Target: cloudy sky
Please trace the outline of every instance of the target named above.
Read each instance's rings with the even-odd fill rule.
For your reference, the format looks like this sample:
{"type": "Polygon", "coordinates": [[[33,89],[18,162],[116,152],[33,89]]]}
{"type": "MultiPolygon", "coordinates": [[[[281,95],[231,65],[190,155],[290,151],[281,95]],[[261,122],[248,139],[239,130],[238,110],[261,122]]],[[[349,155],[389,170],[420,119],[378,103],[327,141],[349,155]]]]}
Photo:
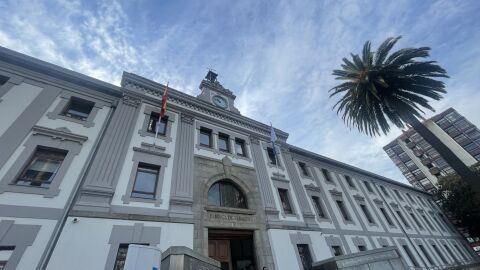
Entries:
{"type": "Polygon", "coordinates": [[[271,123],[290,134],[289,143],[406,183],[405,179],[381,148],[401,132],[396,128],[387,136],[371,138],[347,128],[331,108],[336,99],[329,99],[328,90],[337,83],[330,74],[350,52],[360,52],[364,41],[371,40],[375,49],[386,37],[403,35],[396,48],[408,46],[432,46],[431,58],[445,67],[451,77],[446,81],[449,93],[442,101],[432,103],[438,112],[452,106],[480,127],[480,36],[480,1],[376,1],[258,1],[254,0],[230,1],[105,1],[33,1],[0,1],[0,45],[29,55],[118,85],[124,70],[163,83],[167,81],[178,90],[194,95],[198,94],[198,85],[210,66],[219,73],[219,81],[237,95],[236,103],[242,114],[265,123],[271,123]]]}

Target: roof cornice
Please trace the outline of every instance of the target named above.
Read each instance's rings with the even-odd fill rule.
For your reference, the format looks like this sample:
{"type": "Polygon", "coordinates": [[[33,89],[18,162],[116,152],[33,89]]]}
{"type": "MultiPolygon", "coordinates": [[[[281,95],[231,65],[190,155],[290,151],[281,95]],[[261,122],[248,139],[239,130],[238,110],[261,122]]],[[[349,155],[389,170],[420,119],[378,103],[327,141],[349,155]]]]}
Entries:
{"type": "MultiPolygon", "coordinates": [[[[213,117],[233,124],[261,134],[270,137],[270,126],[233,112],[227,111],[216,107],[204,101],[169,87],[168,101],[178,106],[183,107],[195,112],[208,115],[213,117]]],[[[121,86],[126,89],[151,95],[161,97],[165,89],[165,85],[152,81],[138,75],[132,73],[124,72],[122,77],[121,86]]],[[[288,137],[288,133],[275,128],[276,135],[280,141],[286,141],[288,137]]]]}
{"type": "Polygon", "coordinates": [[[121,97],[121,89],[117,86],[94,78],[56,65],[32,57],[0,46],[0,60],[29,70],[63,80],[64,81],[102,92],[102,93],[117,97],[121,97]]]}

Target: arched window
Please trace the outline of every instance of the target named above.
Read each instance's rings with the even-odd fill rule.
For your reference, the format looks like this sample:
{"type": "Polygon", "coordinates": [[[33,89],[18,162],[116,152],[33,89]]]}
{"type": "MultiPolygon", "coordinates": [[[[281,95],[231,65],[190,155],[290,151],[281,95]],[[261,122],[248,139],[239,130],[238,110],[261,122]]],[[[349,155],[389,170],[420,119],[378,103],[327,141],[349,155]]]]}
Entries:
{"type": "Polygon", "coordinates": [[[245,197],[243,193],[233,184],[227,181],[219,181],[211,186],[208,192],[208,205],[213,206],[225,207],[238,208],[242,208],[247,209],[247,202],[245,197]]]}

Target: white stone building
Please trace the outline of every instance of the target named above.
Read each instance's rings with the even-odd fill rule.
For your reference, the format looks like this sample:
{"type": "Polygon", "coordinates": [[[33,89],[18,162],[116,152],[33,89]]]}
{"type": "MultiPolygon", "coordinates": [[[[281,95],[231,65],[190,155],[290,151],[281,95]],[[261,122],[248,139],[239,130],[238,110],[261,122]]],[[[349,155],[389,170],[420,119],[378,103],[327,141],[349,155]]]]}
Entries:
{"type": "Polygon", "coordinates": [[[277,157],[273,157],[269,142],[269,126],[243,116],[235,107],[235,95],[221,85],[211,72],[200,84],[201,93],[194,97],[173,89],[169,90],[167,118],[161,120],[159,136],[154,146],[154,131],[164,86],[134,74],[124,73],[121,88],[0,47],[0,269],[120,269],[129,243],[154,245],[164,250],[171,246],[184,246],[219,260],[225,269],[308,269],[309,262],[386,246],[396,246],[410,267],[438,268],[474,260],[474,254],[432,201],[429,194],[397,182],[288,144],[286,132],[277,129],[277,157]]]}

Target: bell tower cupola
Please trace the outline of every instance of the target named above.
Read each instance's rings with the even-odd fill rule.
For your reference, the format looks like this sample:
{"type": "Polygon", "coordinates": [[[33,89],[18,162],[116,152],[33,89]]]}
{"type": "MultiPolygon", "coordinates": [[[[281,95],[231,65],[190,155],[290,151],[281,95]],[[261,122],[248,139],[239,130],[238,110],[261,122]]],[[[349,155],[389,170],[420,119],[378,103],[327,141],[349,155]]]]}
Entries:
{"type": "Polygon", "coordinates": [[[219,108],[237,113],[239,113],[238,109],[234,107],[234,102],[236,97],[233,92],[228,89],[224,88],[217,79],[218,75],[217,73],[210,69],[205,77],[201,82],[199,88],[202,92],[196,97],[207,102],[219,108]]]}

